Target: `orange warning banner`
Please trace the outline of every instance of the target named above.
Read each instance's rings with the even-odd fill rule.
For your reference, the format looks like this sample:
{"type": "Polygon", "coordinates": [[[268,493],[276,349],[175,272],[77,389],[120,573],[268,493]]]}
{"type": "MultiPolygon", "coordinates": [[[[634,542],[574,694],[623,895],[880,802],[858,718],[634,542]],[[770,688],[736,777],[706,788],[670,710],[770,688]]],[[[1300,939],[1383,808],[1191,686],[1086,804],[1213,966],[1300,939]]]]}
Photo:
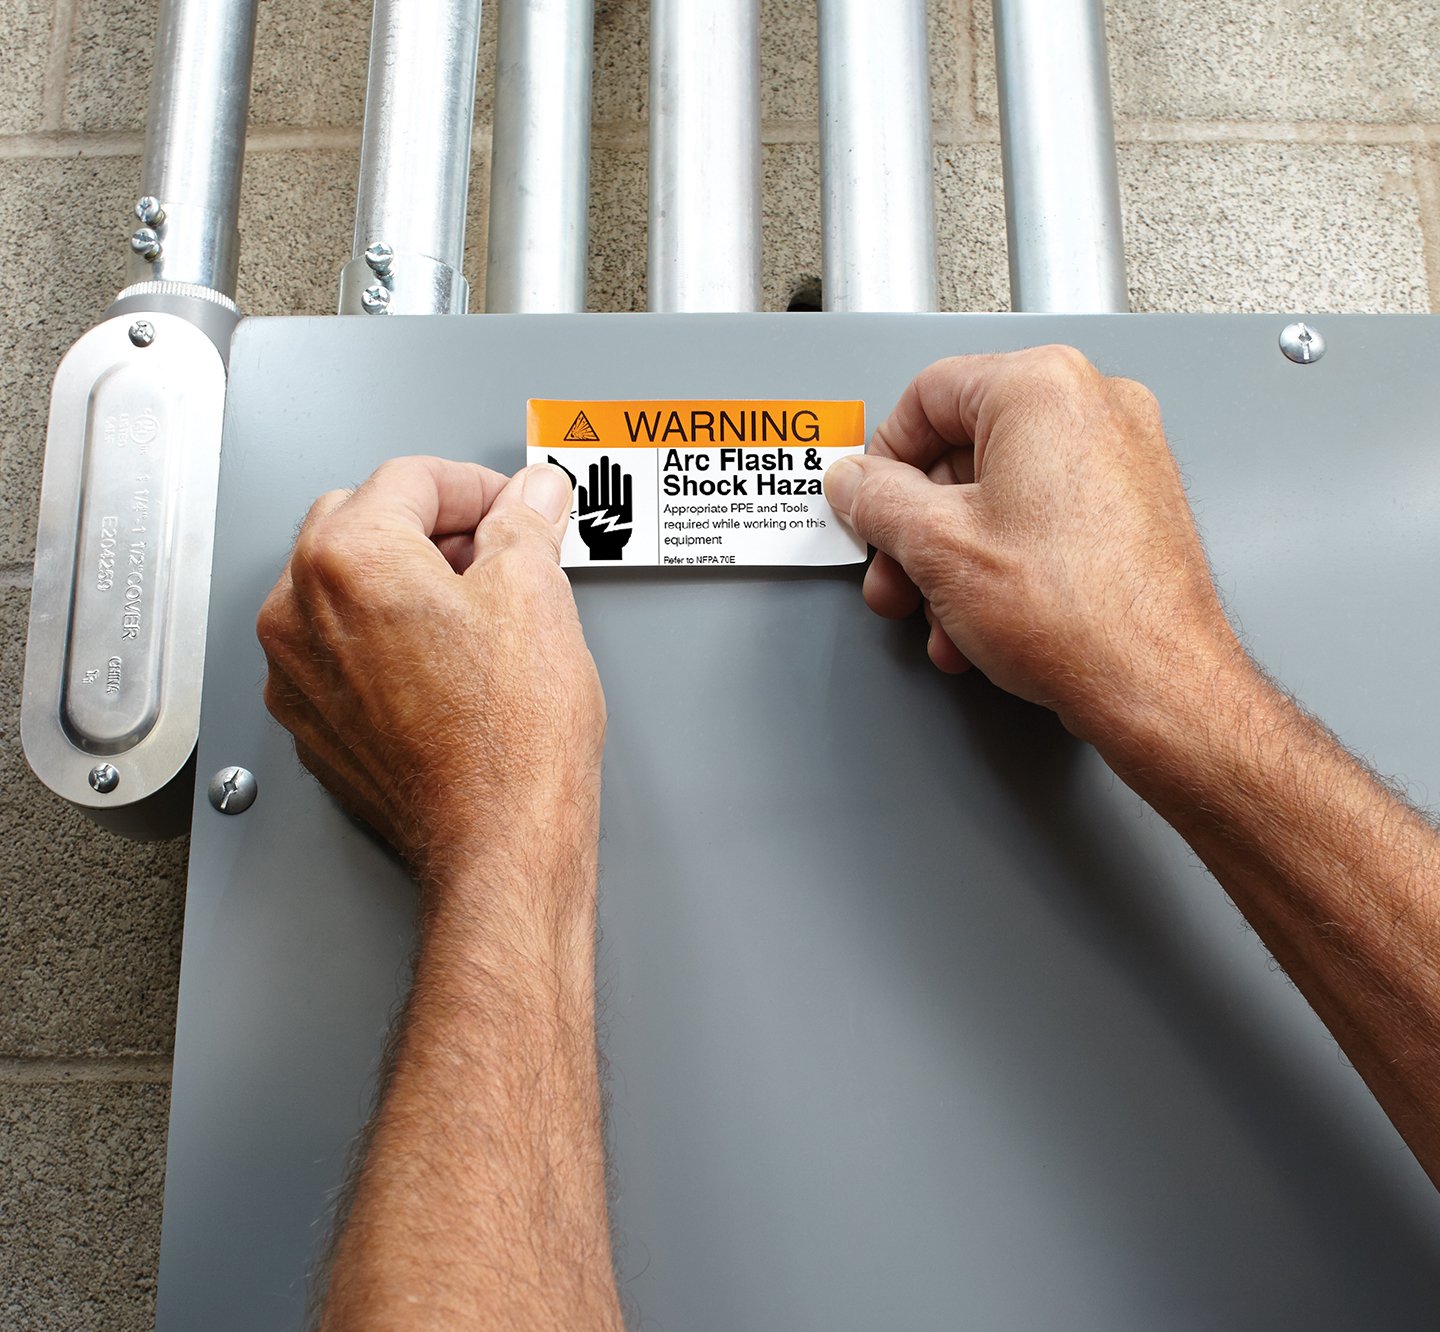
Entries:
{"type": "Polygon", "coordinates": [[[527,446],[556,449],[583,447],[611,449],[626,448],[800,447],[855,448],[865,445],[864,403],[860,401],[812,400],[652,400],[588,401],[531,399],[527,406],[527,446]]]}

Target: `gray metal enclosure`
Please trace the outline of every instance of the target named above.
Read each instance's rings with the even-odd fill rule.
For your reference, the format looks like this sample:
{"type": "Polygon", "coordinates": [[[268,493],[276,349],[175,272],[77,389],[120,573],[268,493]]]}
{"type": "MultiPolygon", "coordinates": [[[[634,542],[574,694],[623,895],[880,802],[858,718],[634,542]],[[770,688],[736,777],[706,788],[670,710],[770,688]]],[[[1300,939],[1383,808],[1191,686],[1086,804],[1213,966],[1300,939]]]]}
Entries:
{"type": "MultiPolygon", "coordinates": [[[[598,976],[621,1287],[632,1329],[766,1329],[1364,1330],[1433,1327],[1440,1304],[1440,1199],[1327,1034],[1184,845],[1045,712],[929,668],[916,626],[878,621],[861,604],[857,570],[711,573],[578,574],[576,593],[608,697],[598,976]]],[[[300,1328],[307,1285],[412,951],[412,891],[399,867],[306,776],[260,702],[264,667],[252,623],[310,498],[403,451],[431,451],[511,469],[521,464],[526,397],[864,397],[873,429],[915,371],[940,355],[1065,341],[1157,390],[1223,590],[1259,658],[1346,739],[1429,800],[1440,787],[1435,671],[1440,327],[1426,318],[1325,317],[1325,360],[1302,368],[1280,355],[1276,317],[860,315],[537,316],[246,321],[231,352],[198,771],[242,763],[259,776],[260,799],[240,818],[195,803],[159,1289],[161,1331],[300,1328]]]]}

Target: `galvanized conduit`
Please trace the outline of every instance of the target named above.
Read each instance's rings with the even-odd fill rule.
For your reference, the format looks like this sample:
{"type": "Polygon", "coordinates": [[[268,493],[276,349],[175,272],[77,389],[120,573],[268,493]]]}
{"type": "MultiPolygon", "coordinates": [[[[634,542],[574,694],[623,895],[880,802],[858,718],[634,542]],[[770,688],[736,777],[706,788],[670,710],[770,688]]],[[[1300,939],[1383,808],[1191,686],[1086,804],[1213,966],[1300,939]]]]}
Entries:
{"type": "Polygon", "coordinates": [[[823,270],[822,295],[827,311],[927,311],[936,308],[936,272],[928,50],[924,0],[819,0],[823,270]]]}
{"type": "Polygon", "coordinates": [[[137,230],[131,240],[130,282],[161,281],[193,284],[235,297],[239,244],[237,221],[258,0],[164,0],[159,13],[137,230]]]}
{"type": "Polygon", "coordinates": [[[1125,311],[1128,301],[1105,30],[1103,0],[994,0],[995,38],[1004,169],[1012,306],[1015,310],[1066,313],[1125,311]]]}
{"type": "Polygon", "coordinates": [[[588,173],[594,0],[500,0],[490,187],[488,250],[485,301],[490,312],[579,312],[585,310],[588,227],[588,173]]]}
{"type": "Polygon", "coordinates": [[[469,287],[463,275],[464,240],[482,0],[376,0],[373,18],[352,258],[342,271],[339,308],[341,314],[422,314],[465,313],[469,287]]]}
{"type": "Polygon", "coordinates": [[[651,311],[753,311],[760,306],[759,0],[651,0],[649,259],[649,304],[651,311]]]}
{"type": "MultiPolygon", "coordinates": [[[[993,0],[1013,309],[1064,312],[1110,311],[1128,308],[1102,0],[993,0]]],[[[925,0],[819,0],[824,301],[828,310],[924,311],[936,307],[936,264],[925,0]]],[[[760,308],[759,0],[652,0],[648,302],[653,311],[742,311],[760,308]]],[[[455,0],[419,7],[376,0],[354,254],[342,277],[342,313],[463,312],[468,291],[461,270],[480,1],[455,0]]],[[[584,309],[593,6],[589,0],[501,0],[486,302],[491,311],[576,311],[584,309]]]]}

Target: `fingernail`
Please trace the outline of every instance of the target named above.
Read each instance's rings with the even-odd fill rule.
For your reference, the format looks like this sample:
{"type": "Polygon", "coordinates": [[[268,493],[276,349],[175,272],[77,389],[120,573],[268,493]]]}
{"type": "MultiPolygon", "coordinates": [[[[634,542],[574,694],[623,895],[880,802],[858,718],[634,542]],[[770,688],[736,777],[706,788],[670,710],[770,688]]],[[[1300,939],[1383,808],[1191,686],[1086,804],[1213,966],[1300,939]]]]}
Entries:
{"type": "Polygon", "coordinates": [[[522,495],[526,504],[554,524],[569,512],[571,497],[571,487],[568,479],[560,469],[548,464],[540,464],[529,469],[523,485],[522,495]]]}
{"type": "Polygon", "coordinates": [[[843,518],[848,519],[855,495],[863,476],[863,467],[855,458],[844,458],[833,464],[826,472],[823,478],[823,488],[825,497],[835,511],[843,518]]]}

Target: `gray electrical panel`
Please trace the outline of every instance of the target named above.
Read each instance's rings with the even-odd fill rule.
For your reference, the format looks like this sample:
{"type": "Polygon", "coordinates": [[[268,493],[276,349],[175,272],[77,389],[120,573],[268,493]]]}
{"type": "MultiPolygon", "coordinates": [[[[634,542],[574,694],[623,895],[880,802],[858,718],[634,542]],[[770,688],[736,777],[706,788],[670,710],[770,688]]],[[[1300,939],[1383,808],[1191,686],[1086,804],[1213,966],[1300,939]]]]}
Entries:
{"type": "MultiPolygon", "coordinates": [[[[1440,1199],[1332,1041],[1186,847],[1049,716],[971,677],[943,678],[924,660],[922,627],[879,621],[862,606],[858,571],[577,573],[576,594],[609,701],[598,961],[618,1265],[630,1326],[703,1332],[974,1328],[991,1332],[1433,1327],[1440,1304],[1440,1199]]],[[[1440,792],[1440,714],[1434,706],[1440,523],[1440,322],[1421,317],[1321,317],[1325,360],[1301,367],[1280,354],[1281,318],[1262,316],[595,316],[246,320],[231,354],[175,1065],[159,1296],[161,1332],[301,1327],[307,1288],[413,950],[412,890],[399,866],[305,775],[260,700],[265,668],[252,625],[310,499],[403,452],[436,452],[510,470],[522,465],[526,398],[864,398],[873,430],[916,370],[943,355],[1064,341],[1157,391],[1226,600],[1260,660],[1348,741],[1426,802],[1440,792]],[[260,798],[236,818],[210,808],[204,782],[229,764],[255,771],[260,798]]]]}

